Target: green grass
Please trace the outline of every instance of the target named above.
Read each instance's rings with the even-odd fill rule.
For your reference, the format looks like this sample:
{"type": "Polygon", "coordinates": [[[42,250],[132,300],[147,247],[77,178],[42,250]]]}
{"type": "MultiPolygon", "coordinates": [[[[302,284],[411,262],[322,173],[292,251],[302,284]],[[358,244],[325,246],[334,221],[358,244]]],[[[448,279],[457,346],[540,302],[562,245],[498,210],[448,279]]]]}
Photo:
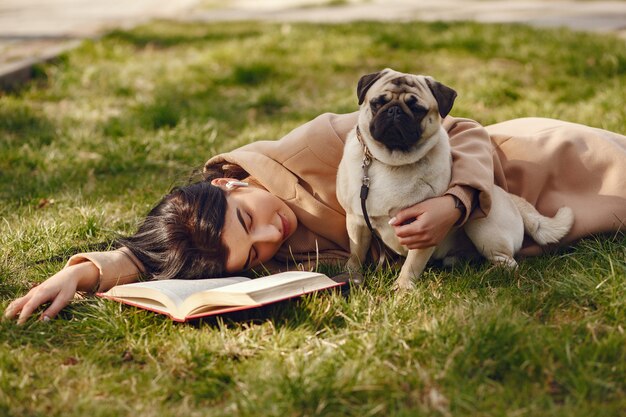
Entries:
{"type": "MultiPolygon", "coordinates": [[[[520,271],[512,273],[483,264],[462,264],[453,270],[429,269],[413,293],[397,295],[391,289],[395,271],[371,272],[367,284],[345,298],[335,293],[320,294],[264,311],[270,319],[251,321],[213,321],[179,326],[159,316],[98,299],[78,301],[50,323],[32,321],[24,326],[0,322],[0,416],[97,416],[233,416],[415,416],[618,416],[626,411],[626,238],[622,235],[586,239],[565,253],[521,261],[520,271]]],[[[200,25],[155,22],[131,31],[117,31],[96,42],[87,42],[55,63],[37,67],[37,78],[19,92],[0,97],[0,308],[62,267],[66,258],[77,251],[106,249],[117,235],[130,232],[155,201],[210,156],[258,139],[274,139],[323,112],[356,111],[356,82],[361,75],[389,66],[401,71],[430,74],[460,92],[452,114],[472,118],[486,124],[521,116],[556,117],[624,133],[626,122],[626,43],[614,37],[517,26],[437,23],[316,25],[239,23],[200,25]]]]}

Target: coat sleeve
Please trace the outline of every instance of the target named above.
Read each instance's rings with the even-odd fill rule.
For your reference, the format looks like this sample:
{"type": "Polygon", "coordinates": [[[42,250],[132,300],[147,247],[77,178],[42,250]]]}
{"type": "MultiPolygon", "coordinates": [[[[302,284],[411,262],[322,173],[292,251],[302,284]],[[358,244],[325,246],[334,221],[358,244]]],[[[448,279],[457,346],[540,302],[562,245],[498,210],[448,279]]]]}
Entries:
{"type": "Polygon", "coordinates": [[[463,224],[471,217],[483,217],[488,214],[491,206],[491,198],[494,179],[493,146],[488,133],[482,125],[470,119],[449,117],[444,118],[443,127],[449,133],[452,156],[452,175],[450,187],[446,193],[457,197],[465,207],[465,218],[460,220],[459,224],[463,224]]]}
{"type": "Polygon", "coordinates": [[[92,262],[98,269],[100,273],[98,283],[92,292],[97,292],[106,291],[116,285],[129,283],[137,281],[139,277],[143,272],[143,266],[139,260],[135,257],[129,249],[123,247],[116,250],[101,252],[82,253],[74,255],[70,258],[65,266],[66,268],[73,265],[85,262],[92,262]]]}

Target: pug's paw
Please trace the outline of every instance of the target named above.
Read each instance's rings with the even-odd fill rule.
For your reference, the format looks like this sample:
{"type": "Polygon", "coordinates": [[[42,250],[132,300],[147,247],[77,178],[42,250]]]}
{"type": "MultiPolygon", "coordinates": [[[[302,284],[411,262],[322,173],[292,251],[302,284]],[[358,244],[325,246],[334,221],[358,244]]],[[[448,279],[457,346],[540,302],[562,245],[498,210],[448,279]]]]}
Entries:
{"type": "Polygon", "coordinates": [[[393,286],[393,290],[397,292],[403,292],[415,289],[415,285],[411,279],[407,277],[400,276],[395,282],[393,286]]]}

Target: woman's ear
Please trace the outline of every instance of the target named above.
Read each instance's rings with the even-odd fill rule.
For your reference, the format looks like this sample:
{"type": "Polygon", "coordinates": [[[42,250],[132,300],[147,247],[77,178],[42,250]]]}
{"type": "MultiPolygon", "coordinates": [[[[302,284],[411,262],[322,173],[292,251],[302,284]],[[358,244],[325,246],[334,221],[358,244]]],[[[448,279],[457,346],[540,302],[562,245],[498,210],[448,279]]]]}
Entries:
{"type": "Polygon", "coordinates": [[[235,179],[231,178],[215,178],[211,180],[211,185],[226,189],[226,184],[230,181],[236,181],[235,179]]]}
{"type": "Polygon", "coordinates": [[[237,188],[242,187],[248,187],[248,183],[232,178],[216,178],[211,180],[211,184],[215,186],[219,187],[226,191],[230,191],[237,188]]]}

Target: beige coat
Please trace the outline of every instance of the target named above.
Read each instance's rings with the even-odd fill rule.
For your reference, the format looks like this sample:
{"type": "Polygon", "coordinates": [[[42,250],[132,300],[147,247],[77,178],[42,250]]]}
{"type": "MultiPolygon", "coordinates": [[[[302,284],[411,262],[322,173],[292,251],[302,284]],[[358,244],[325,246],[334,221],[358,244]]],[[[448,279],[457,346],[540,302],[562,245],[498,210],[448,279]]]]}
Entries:
{"type": "MultiPolygon", "coordinates": [[[[618,230],[626,221],[626,137],[621,135],[581,125],[548,119],[533,118],[519,119],[484,127],[472,120],[447,117],[443,126],[449,132],[453,159],[452,181],[448,193],[457,196],[466,207],[467,217],[488,215],[491,203],[491,189],[494,183],[513,193],[524,197],[546,215],[553,215],[560,206],[569,205],[575,212],[575,224],[563,242],[568,243],[587,235],[618,230]]],[[[253,177],[269,191],[285,201],[295,212],[299,221],[299,227],[275,257],[279,262],[342,259],[347,256],[348,244],[344,213],[335,196],[335,178],[346,136],[356,123],[357,113],[342,115],[324,114],[294,130],[279,141],[260,141],[212,158],[205,164],[205,169],[221,170],[225,176],[253,177]]],[[[91,260],[101,271],[102,290],[118,282],[129,282],[139,273],[136,260],[125,250],[74,255],[67,265],[91,260]]],[[[530,240],[523,250],[525,254],[537,254],[543,250],[530,240]]]]}

